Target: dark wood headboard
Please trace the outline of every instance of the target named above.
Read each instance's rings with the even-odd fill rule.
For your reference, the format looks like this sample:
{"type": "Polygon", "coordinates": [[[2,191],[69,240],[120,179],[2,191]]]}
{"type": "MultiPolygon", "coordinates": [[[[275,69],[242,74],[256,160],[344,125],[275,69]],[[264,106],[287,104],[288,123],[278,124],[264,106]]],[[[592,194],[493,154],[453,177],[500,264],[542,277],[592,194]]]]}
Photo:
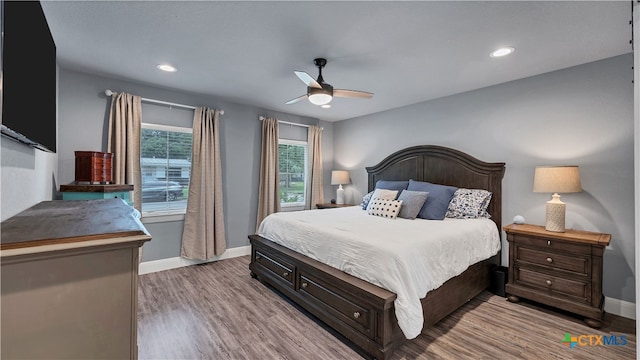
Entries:
{"type": "Polygon", "coordinates": [[[432,145],[420,145],[411,147],[395,152],[374,166],[366,167],[368,174],[368,191],[374,190],[377,180],[415,180],[472,189],[484,189],[493,193],[488,211],[491,215],[491,219],[497,224],[499,232],[502,228],[501,224],[502,214],[502,181],[505,169],[505,163],[489,163],[481,161],[470,155],[457,150],[445,147],[432,145]]]}

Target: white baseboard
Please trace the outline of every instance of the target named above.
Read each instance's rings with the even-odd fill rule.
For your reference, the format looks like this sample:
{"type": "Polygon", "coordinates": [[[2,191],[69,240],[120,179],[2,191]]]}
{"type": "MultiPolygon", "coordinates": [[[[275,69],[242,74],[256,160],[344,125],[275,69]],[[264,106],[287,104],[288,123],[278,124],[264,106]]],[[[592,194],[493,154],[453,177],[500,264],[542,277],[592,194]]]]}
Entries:
{"type": "Polygon", "coordinates": [[[634,303],[617,299],[608,297],[605,297],[605,304],[604,308],[605,312],[631,319],[636,319],[636,304],[634,303]]]}
{"type": "Polygon", "coordinates": [[[250,254],[251,248],[248,244],[247,246],[239,247],[228,249],[221,255],[207,260],[190,260],[179,257],[168,258],[164,259],[143,262],[139,264],[139,275],[177,268],[211,262],[231,258],[248,255],[250,254]]]}
{"type": "MultiPolygon", "coordinates": [[[[241,247],[231,248],[221,255],[208,260],[190,260],[179,257],[170,258],[158,260],[142,262],[139,266],[139,275],[177,268],[216,261],[241,256],[250,255],[251,247],[248,245],[241,247]]],[[[636,304],[634,303],[613,298],[607,297],[605,300],[605,305],[604,310],[609,313],[636,320],[636,304]]]]}

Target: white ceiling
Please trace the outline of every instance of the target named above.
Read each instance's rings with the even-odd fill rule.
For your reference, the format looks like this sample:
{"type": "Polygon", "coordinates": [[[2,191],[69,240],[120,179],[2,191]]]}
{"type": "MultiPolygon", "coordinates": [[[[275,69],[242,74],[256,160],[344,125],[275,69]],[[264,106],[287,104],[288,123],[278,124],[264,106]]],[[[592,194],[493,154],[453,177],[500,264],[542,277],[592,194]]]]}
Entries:
{"type": "Polygon", "coordinates": [[[629,1],[582,2],[572,1],[542,2],[463,2],[279,1],[198,1],[194,2],[144,1],[103,2],[99,1],[43,1],[43,7],[57,46],[59,64],[64,67],[186,91],[212,95],[231,101],[334,122],[535,75],[631,52],[631,5],[629,1]],[[294,75],[293,70],[306,71],[315,78],[318,74],[312,60],[323,56],[329,61],[323,72],[324,80],[337,88],[369,91],[376,94],[371,100],[334,98],[331,109],[323,109],[304,101],[288,106],[285,102],[306,92],[306,86],[294,75]],[[516,47],[516,52],[505,58],[489,58],[489,51],[504,45],[516,47]],[[156,69],[156,64],[167,62],[177,67],[177,73],[165,73],[156,69]]]}

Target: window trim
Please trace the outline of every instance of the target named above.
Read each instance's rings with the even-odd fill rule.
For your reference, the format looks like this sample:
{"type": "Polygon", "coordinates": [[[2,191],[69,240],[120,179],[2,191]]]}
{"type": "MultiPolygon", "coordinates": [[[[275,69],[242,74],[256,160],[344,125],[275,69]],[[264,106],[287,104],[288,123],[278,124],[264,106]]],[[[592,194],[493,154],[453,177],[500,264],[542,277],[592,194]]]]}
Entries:
{"type": "MultiPolygon", "coordinates": [[[[304,172],[304,194],[305,198],[304,202],[288,203],[284,203],[280,200],[280,205],[281,209],[292,210],[301,210],[305,208],[308,202],[307,195],[308,183],[309,179],[308,158],[308,143],[307,141],[287,139],[283,138],[278,138],[278,145],[282,144],[285,145],[296,145],[305,147],[305,156],[304,163],[305,161],[304,172]]],[[[277,186],[280,188],[280,185],[277,186]]]]}
{"type": "Polygon", "coordinates": [[[156,124],[148,123],[143,122],[142,124],[141,122],[141,129],[143,128],[162,131],[178,132],[183,133],[188,133],[192,134],[193,132],[193,128],[174,126],[160,124],[156,124]]]}
{"type": "MultiPolygon", "coordinates": [[[[176,209],[167,209],[151,211],[141,211],[141,215],[142,219],[149,219],[145,222],[149,223],[168,221],[176,221],[183,220],[187,210],[187,204],[184,208],[176,209]],[[157,218],[155,221],[150,218],[157,218]],[[177,218],[181,216],[181,219],[177,218]]],[[[146,129],[171,132],[186,133],[193,134],[193,128],[150,123],[142,122],[141,125],[141,130],[146,129]]],[[[140,170],[142,177],[142,167],[140,170]]],[[[139,157],[142,158],[142,152],[139,157]]]]}

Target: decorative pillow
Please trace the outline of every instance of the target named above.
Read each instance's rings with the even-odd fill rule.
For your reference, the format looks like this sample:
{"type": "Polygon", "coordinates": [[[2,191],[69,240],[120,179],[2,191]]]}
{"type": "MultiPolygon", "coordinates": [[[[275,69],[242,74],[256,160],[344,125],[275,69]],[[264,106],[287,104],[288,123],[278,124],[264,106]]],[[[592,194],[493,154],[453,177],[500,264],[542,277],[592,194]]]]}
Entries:
{"type": "Polygon", "coordinates": [[[388,199],[372,198],[370,202],[369,201],[369,206],[367,211],[369,215],[371,215],[394,219],[396,218],[402,206],[402,201],[398,200],[388,199]]]}
{"type": "Polygon", "coordinates": [[[407,190],[403,190],[398,199],[403,202],[402,206],[398,215],[401,218],[411,219],[414,220],[417,216],[428,197],[428,193],[426,192],[413,191],[407,190]]]}
{"type": "Polygon", "coordinates": [[[371,201],[374,199],[393,200],[395,200],[396,199],[398,191],[397,190],[377,189],[373,191],[373,193],[367,206],[366,210],[370,210],[369,209],[371,205],[371,201]]]}
{"type": "Polygon", "coordinates": [[[408,190],[415,191],[420,191],[429,193],[427,198],[418,215],[419,218],[434,220],[443,220],[445,217],[451,200],[457,188],[452,186],[447,186],[412,180],[409,180],[408,190]]]}
{"type": "Polygon", "coordinates": [[[360,205],[364,211],[365,209],[366,211],[369,202],[373,193],[373,191],[363,196],[363,199],[360,205]]]}
{"type": "Polygon", "coordinates": [[[408,186],[409,181],[396,181],[382,180],[378,180],[375,185],[375,189],[397,190],[399,195],[403,190],[406,190],[408,186]]]}
{"type": "Polygon", "coordinates": [[[489,218],[490,216],[487,211],[492,195],[492,193],[488,191],[479,189],[468,189],[460,188],[455,193],[449,205],[446,215],[447,218],[465,219],[482,218],[489,218]]]}

